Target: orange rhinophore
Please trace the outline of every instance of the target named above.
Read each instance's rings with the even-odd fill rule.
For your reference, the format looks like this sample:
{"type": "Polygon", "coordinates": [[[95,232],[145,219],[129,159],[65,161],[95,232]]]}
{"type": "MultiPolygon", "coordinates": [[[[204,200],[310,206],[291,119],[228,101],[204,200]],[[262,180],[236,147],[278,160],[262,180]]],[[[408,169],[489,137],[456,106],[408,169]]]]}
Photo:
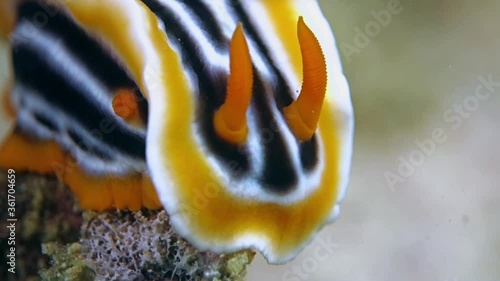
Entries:
{"type": "Polygon", "coordinates": [[[246,138],[248,129],[246,115],[251,100],[253,85],[253,75],[252,62],[246,40],[241,23],[237,27],[232,38],[230,48],[230,73],[228,79],[226,97],[224,104],[215,112],[214,119],[214,124],[215,130],[219,136],[230,143],[241,144],[246,138]]]}
{"type": "Polygon", "coordinates": [[[318,123],[326,92],[327,82],[327,71],[325,59],[320,45],[314,34],[305,24],[301,16],[298,22],[298,36],[301,48],[303,67],[303,82],[301,91],[299,96],[294,102],[284,109],[284,113],[287,120],[288,124],[293,132],[299,140],[304,141],[310,140],[316,130],[318,123]]]}

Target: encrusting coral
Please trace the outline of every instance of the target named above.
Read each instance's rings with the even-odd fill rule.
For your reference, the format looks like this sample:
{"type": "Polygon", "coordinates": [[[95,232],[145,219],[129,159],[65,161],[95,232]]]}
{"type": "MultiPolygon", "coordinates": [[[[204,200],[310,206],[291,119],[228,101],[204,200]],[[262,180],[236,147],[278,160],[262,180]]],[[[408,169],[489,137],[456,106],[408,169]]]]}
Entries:
{"type": "Polygon", "coordinates": [[[82,229],[82,253],[91,268],[96,269],[96,280],[184,280],[188,281],[203,280],[243,280],[246,267],[252,260],[254,255],[253,251],[243,251],[233,254],[221,255],[199,251],[183,239],[170,227],[168,215],[163,211],[150,211],[134,212],[122,211],[98,213],[87,212],[84,216],[84,223],[82,229]]]}
{"type": "Polygon", "coordinates": [[[51,268],[44,270],[40,273],[41,280],[45,281],[56,280],[65,280],[92,281],[95,277],[95,273],[87,266],[85,261],[81,255],[81,245],[78,243],[72,243],[65,246],[60,245],[58,242],[50,242],[42,245],[42,253],[51,257],[52,263],[51,268]]]}
{"type": "MultiPolygon", "coordinates": [[[[243,281],[246,273],[246,266],[252,262],[255,252],[247,250],[231,254],[217,254],[199,251],[182,238],[170,227],[168,215],[164,210],[155,211],[145,210],[137,212],[123,211],[94,212],[86,211],[82,213],[76,206],[71,192],[54,178],[30,174],[23,175],[19,174],[16,179],[16,203],[18,224],[17,235],[17,270],[15,275],[4,273],[4,266],[0,267],[0,275],[9,277],[5,280],[56,280],[79,281],[95,280],[144,281],[149,280],[184,281],[243,281]]],[[[6,210],[5,194],[0,193],[0,208],[6,210]]],[[[0,171],[0,180],[3,186],[7,181],[6,171],[0,171]]],[[[1,248],[6,247],[6,243],[2,243],[1,248]]]]}
{"type": "Polygon", "coordinates": [[[81,211],[75,207],[74,195],[54,177],[45,177],[33,175],[26,175],[16,174],[14,189],[15,203],[14,212],[15,224],[15,245],[7,245],[6,238],[8,234],[6,226],[9,213],[7,211],[7,171],[0,170],[0,188],[4,192],[0,192],[0,253],[7,253],[7,247],[16,246],[15,275],[7,271],[5,255],[0,255],[0,276],[5,276],[0,280],[27,280],[32,281],[39,280],[39,270],[49,266],[49,258],[41,252],[41,243],[56,241],[63,244],[78,241],[82,220],[81,211]]]}

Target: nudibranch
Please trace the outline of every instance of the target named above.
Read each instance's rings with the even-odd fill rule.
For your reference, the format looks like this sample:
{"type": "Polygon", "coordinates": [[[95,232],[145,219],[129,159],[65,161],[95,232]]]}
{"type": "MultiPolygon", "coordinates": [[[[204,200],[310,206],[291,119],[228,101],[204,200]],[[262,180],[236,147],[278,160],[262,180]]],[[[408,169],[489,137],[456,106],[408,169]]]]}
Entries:
{"type": "MultiPolygon", "coordinates": [[[[77,195],[81,208],[97,210],[116,209],[165,208],[175,229],[198,248],[222,253],[251,248],[260,251],[270,263],[283,263],[293,259],[322,227],[336,218],[348,181],[352,149],[353,114],[348,85],[342,69],[333,34],[316,0],[188,0],[88,0],[84,1],[42,0],[16,1],[16,17],[3,17],[5,33],[9,32],[11,75],[5,86],[4,108],[13,118],[13,130],[0,147],[0,167],[56,175],[77,195]]],[[[0,12],[11,9],[4,5],[0,12]]]]}

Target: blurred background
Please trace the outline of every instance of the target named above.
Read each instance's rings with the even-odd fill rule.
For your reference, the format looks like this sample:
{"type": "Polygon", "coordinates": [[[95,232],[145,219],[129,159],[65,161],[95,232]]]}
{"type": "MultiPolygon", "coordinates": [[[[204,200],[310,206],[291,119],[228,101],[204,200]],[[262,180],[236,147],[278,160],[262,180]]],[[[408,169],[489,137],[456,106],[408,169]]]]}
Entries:
{"type": "Polygon", "coordinates": [[[400,0],[399,13],[391,15],[390,21],[379,21],[379,31],[374,26],[375,16],[390,10],[391,3],[398,4],[393,0],[358,1],[354,0],[319,0],[334,31],[351,92],[356,118],[356,128],[353,163],[350,185],[337,222],[326,227],[298,258],[285,266],[268,266],[260,256],[250,269],[249,280],[309,280],[313,281],[356,280],[456,281],[467,280],[500,280],[500,124],[500,0],[469,1],[465,0],[400,0]],[[356,37],[358,28],[368,37],[368,43],[356,37]],[[325,241],[332,244],[328,252],[325,241]]]}
{"type": "MultiPolygon", "coordinates": [[[[500,280],[500,172],[500,130],[500,1],[496,0],[399,0],[398,13],[392,13],[389,20],[380,18],[395,0],[320,0],[321,5],[333,28],[351,91],[356,117],[355,147],[350,185],[337,222],[326,227],[296,260],[283,266],[270,266],[258,255],[249,271],[248,280],[330,281],[337,280],[390,280],[423,281],[500,280]]],[[[0,69],[0,80],[4,77],[0,69]]]]}

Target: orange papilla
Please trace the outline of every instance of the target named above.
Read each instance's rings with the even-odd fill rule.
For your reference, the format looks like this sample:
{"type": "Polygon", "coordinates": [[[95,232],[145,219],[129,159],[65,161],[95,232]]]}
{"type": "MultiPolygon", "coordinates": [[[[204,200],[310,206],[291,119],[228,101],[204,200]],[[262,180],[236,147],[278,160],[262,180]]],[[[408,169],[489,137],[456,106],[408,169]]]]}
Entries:
{"type": "Polygon", "coordinates": [[[127,89],[121,89],[117,91],[115,96],[112,102],[112,106],[115,114],[119,116],[125,120],[130,120],[139,117],[139,111],[136,96],[133,90],[127,89]]]}

